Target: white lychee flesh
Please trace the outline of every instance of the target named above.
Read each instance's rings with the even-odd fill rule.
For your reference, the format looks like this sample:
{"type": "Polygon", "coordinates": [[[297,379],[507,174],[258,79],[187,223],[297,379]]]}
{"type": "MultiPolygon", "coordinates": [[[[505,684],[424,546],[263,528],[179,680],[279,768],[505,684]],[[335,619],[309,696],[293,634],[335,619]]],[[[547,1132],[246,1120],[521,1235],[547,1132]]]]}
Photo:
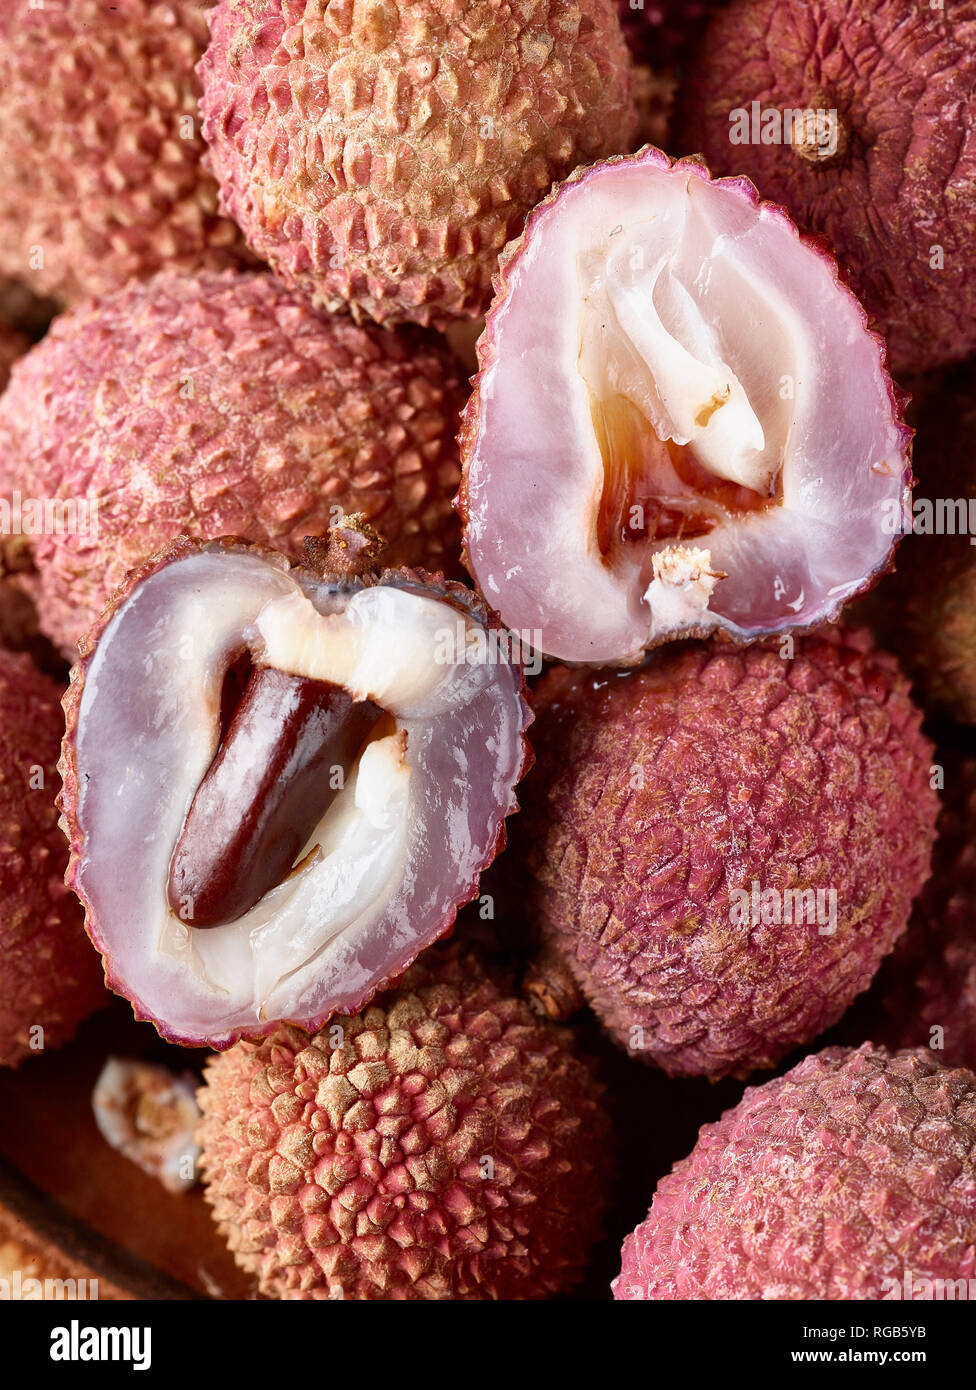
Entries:
{"type": "Polygon", "coordinates": [[[782,210],[760,202],[745,180],[712,181],[698,162],[672,163],[656,150],[595,166],[562,185],[528,220],[525,235],[506,253],[497,297],[478,349],[482,370],[465,418],[463,491],[468,565],[481,590],[510,628],[539,632],[545,653],[566,661],[629,662],[665,638],[723,630],[738,640],[830,618],[887,563],[909,479],[907,440],[878,341],[828,255],[802,241],[782,210]]]}
{"type": "Polygon", "coordinates": [[[485,629],[472,614],[409,583],[347,589],[248,552],[202,548],[156,570],[122,601],[99,639],[86,674],[76,731],[77,820],[82,836],[73,884],[88,908],[89,931],[105,956],[109,980],[170,1038],[219,1046],[280,1020],[316,1025],[337,1010],[351,1012],[446,928],[495,850],[523,763],[521,673],[475,634],[485,629]],[[208,929],[189,927],[173,912],[167,896],[168,868],[192,800],[218,750],[224,673],[244,648],[255,663],[343,686],[357,699],[371,698],[395,719],[395,730],[369,742],[287,878],[236,921],[208,929]]]}

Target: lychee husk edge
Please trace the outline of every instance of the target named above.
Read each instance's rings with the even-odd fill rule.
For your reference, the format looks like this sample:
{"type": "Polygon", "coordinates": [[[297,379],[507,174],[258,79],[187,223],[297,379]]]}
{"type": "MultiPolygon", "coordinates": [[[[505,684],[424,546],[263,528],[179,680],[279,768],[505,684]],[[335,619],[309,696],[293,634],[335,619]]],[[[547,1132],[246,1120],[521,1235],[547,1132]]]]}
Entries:
{"type": "MultiPolygon", "coordinates": [[[[458,438],[462,470],[460,487],[453,504],[462,524],[461,559],[476,588],[467,543],[467,530],[470,518],[468,490],[468,462],[477,438],[480,397],[485,375],[498,356],[493,322],[508,300],[522,256],[531,250],[546,210],[556,204],[567,186],[584,183],[590,175],[610,166],[645,162],[658,169],[687,168],[689,175],[736,191],[758,210],[767,210],[791,231],[796,240],[816,253],[830,268],[835,286],[855,305],[865,332],[877,347],[879,371],[888,393],[893,420],[899,435],[903,460],[902,507],[908,509],[916,480],[912,467],[912,442],[915,432],[904,417],[912,396],[893,380],[888,367],[889,355],[886,340],[851,287],[849,273],[840,265],[826,237],[799,229],[784,205],[763,199],[756,185],[745,175],[713,177],[702,155],[674,157],[648,143],[634,153],[615,155],[591,165],[579,166],[528,213],[522,234],[507,244],[500,255],[493,283],[494,297],[486,315],[485,327],[475,346],[479,370],[470,378],[471,393],[462,414],[458,438]]],[[[903,534],[899,531],[892,535],[892,546],[886,561],[868,573],[856,592],[837,602],[812,624],[794,626],[788,630],[799,635],[816,632],[826,623],[836,622],[844,608],[874,587],[883,576],[895,570],[895,552],[903,534]]],[[[762,639],[781,635],[784,629],[767,628],[745,636],[706,626],[682,629],[680,640],[715,639],[745,647],[762,639]]],[[[670,643],[676,637],[662,634],[652,640],[645,651],[670,643]]],[[[620,665],[640,665],[639,656],[620,665]]],[[[567,666],[588,664],[560,661],[567,666]]]]}
{"type": "MultiPolygon", "coordinates": [[[[79,882],[85,837],[76,815],[79,784],[75,743],[87,675],[99,641],[124,599],[141,583],[177,560],[205,551],[243,552],[258,556],[284,572],[317,575],[304,562],[292,560],[273,549],[230,536],[206,541],[184,535],[143,560],[117,589],[92,628],[79,642],[79,659],[71,671],[69,684],[62,700],[65,717],[65,731],[57,767],[63,783],[55,803],[60,811],[59,824],[70,846],[65,881],[84,907],[84,928],[103,961],[106,987],[129,1002],[137,1021],[151,1023],[162,1039],[183,1046],[200,1046],[199,1039],[187,1039],[129,995],[124,982],[115,972],[109,949],[100,932],[90,902],[79,882]]],[[[402,567],[360,577],[350,584],[350,589],[376,584],[405,588],[420,587],[474,618],[488,630],[502,629],[501,621],[479,594],[460,583],[421,569],[402,567]]],[[[322,1028],[337,1010],[330,1010],[310,1020],[274,1019],[252,1029],[235,1029],[225,1039],[207,1044],[217,1051],[225,1051],[239,1041],[259,1041],[279,1027],[295,1027],[312,1034],[322,1028]]],[[[509,839],[503,817],[492,845],[453,908],[442,923],[436,940],[450,936],[460,909],[476,898],[481,875],[505,848],[509,839]]],[[[535,718],[527,696],[524,669],[519,665],[522,760],[514,786],[522,779],[535,760],[526,732],[535,718]]],[[[357,1013],[377,994],[393,986],[416,958],[417,952],[396,966],[345,1013],[357,1013]]],[[[521,810],[513,795],[512,815],[521,810]]]]}

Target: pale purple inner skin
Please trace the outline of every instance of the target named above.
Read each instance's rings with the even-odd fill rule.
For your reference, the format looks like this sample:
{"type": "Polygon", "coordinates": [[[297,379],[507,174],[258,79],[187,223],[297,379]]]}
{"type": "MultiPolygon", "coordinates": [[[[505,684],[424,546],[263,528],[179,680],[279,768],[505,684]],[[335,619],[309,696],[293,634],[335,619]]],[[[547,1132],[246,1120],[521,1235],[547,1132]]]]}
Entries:
{"type": "Polygon", "coordinates": [[[480,346],[483,369],[468,468],[468,553],[475,580],[508,627],[541,631],[541,649],[560,660],[607,662],[636,659],[647,645],[684,632],[722,629],[743,638],[832,617],[889,556],[907,488],[906,435],[896,418],[879,348],[856,301],[837,285],[830,259],[800,242],[785,214],[757,203],[740,184],[711,184],[694,165],[667,166],[664,155],[651,151],[619,164],[597,166],[529,218],[526,236],[480,346]],[[620,520],[630,526],[627,502],[654,499],[694,512],[695,489],[653,473],[653,460],[670,457],[662,439],[685,458],[690,451],[711,495],[707,528],[683,521],[650,537],[640,522],[620,540],[620,520]],[[601,533],[601,509],[616,487],[612,544],[601,533]]]}
{"type": "Polygon", "coordinates": [[[353,1010],[446,929],[458,904],[473,894],[481,868],[490,860],[503,819],[515,806],[514,789],[523,759],[520,673],[504,660],[451,665],[436,655],[440,685],[426,698],[415,693],[429,680],[415,653],[426,653],[432,622],[452,630],[465,619],[454,606],[386,586],[377,600],[396,604],[393,622],[425,605],[415,636],[392,629],[378,649],[391,686],[414,717],[396,715],[397,730],[406,733],[405,767],[380,757],[367,777],[366,754],[321,826],[332,828],[320,862],[293,892],[295,875],[238,922],[202,931],[179,924],[166,899],[168,865],[190,801],[215,752],[224,671],[241,644],[254,644],[258,618],[273,600],[308,596],[318,613],[343,615],[352,610],[332,585],[297,578],[251,554],[204,551],[171,562],[142,583],[122,605],[100,640],[86,678],[77,733],[78,817],[83,839],[77,886],[114,981],[139,1009],[161,1023],[167,1036],[219,1046],[283,1017],[313,1027],[333,1012],[353,1010]],[[416,669],[413,683],[397,674],[397,662],[412,660],[416,669]]]}

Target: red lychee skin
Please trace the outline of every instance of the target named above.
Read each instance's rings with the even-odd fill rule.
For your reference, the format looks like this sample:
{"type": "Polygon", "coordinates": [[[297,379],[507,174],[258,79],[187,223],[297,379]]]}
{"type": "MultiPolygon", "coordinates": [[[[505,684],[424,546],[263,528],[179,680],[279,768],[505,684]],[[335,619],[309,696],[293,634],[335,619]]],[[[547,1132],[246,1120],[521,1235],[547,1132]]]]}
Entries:
{"type": "Polygon", "coordinates": [[[635,1057],[657,1064],[670,1074],[742,1075],[775,1062],[831,1025],[868,984],[907,923],[911,902],[927,877],[939,800],[929,784],[932,750],[893,658],[872,649],[865,633],[828,629],[797,641],[791,660],[771,641],[742,650],[700,643],[666,650],[632,672],[583,672],[554,667],[535,688],[537,769],[525,782],[516,848],[530,871],[530,909],[547,939],[562,951],[585,994],[611,1035],[635,1057]],[[762,890],[822,889],[820,924],[829,929],[830,889],[836,892],[836,931],[821,934],[818,924],[752,923],[752,883],[762,890]]]}
{"type": "Polygon", "coordinates": [[[458,541],[451,501],[460,475],[455,437],[463,393],[458,364],[440,341],[422,333],[398,335],[320,314],[268,276],[228,272],[195,276],[163,275],[59,316],[44,340],[22,359],[0,404],[0,494],[97,500],[97,535],[46,534],[33,537],[38,576],[34,592],[43,631],[69,654],[130,568],[183,532],[208,538],[233,534],[298,555],[306,536],[323,534],[342,512],[363,512],[389,543],[388,562],[452,570],[458,541]]]}
{"type": "Polygon", "coordinates": [[[4,191],[0,203],[0,270],[27,282],[39,293],[67,301],[108,291],[161,269],[219,269],[251,261],[237,227],[218,212],[216,183],[203,164],[205,149],[198,110],[199,82],[193,67],[206,45],[208,0],[112,0],[45,0],[44,6],[10,2],[0,7],[0,166],[4,171],[4,191]]]}
{"type": "MultiPolygon", "coordinates": [[[[80,874],[82,858],[91,852],[78,816],[79,776],[76,754],[77,727],[88,673],[100,637],[129,593],[151,575],[195,550],[212,547],[261,554],[280,569],[298,568],[278,553],[228,537],[205,543],[196,538],[182,537],[135,568],[112,597],[97,622],[78,644],[79,656],[63,699],[65,726],[58,768],[63,784],[56,802],[61,811],[60,825],[70,849],[64,882],[78,895],[85,909],[84,928],[104,962],[104,985],[130,1002],[136,1020],[151,1023],[163,1039],[184,1046],[209,1046],[220,1052],[243,1040],[263,1039],[280,1022],[272,1019],[256,1028],[231,1030],[220,1038],[202,1035],[186,1036],[155,1015],[116,972],[110,947],[82,889],[80,874]]],[[[351,998],[344,1007],[351,1013],[367,1005],[376,993],[393,985],[412,964],[420,950],[451,934],[459,909],[476,898],[482,873],[508,845],[506,823],[503,818],[483,863],[477,866],[469,882],[462,885],[452,911],[442,920],[435,920],[418,934],[417,947],[409,956],[391,960],[389,973],[365,994],[351,998]]],[[[480,597],[465,586],[426,571],[402,568],[383,571],[375,577],[364,576],[357,582],[389,584],[412,589],[420,588],[473,616],[491,630],[502,625],[480,597]]],[[[522,763],[513,784],[517,786],[535,759],[525,734],[535,718],[526,698],[523,674],[520,693],[522,763]]],[[[281,1026],[294,1026],[313,1032],[325,1026],[336,1010],[330,1009],[308,1018],[280,1020],[281,1026]]],[[[520,809],[515,802],[512,814],[520,809]]]]}
{"type": "Polygon", "coordinates": [[[889,1047],[932,1047],[936,1056],[951,1064],[976,1070],[976,760],[967,759],[946,767],[947,789],[933,861],[933,875],[920,897],[908,929],[884,967],[873,992],[882,995],[888,1022],[878,1030],[879,1040],[889,1047]]]}
{"type": "Polygon", "coordinates": [[[498,254],[551,184],[579,165],[628,147],[636,128],[628,53],[613,7],[605,0],[525,0],[515,7],[464,0],[390,0],[382,5],[320,4],[304,0],[220,0],[209,17],[212,40],[201,63],[203,127],[224,207],[243,230],[250,246],[283,279],[329,310],[342,306],[387,324],[408,321],[441,327],[456,317],[476,318],[487,309],[498,254]]]}
{"type": "Polygon", "coordinates": [[[68,848],[59,829],[55,795],[58,783],[56,765],[63,726],[59,687],[36,668],[28,655],[0,650],[0,1064],[15,1066],[34,1053],[56,1047],[72,1038],[81,1022],[108,998],[103,986],[100,963],[84,933],[79,905],[63,883],[68,848]]]}
{"type": "Polygon", "coordinates": [[[701,1131],[696,1148],[660,1182],[647,1218],[623,1243],[622,1271],[612,1286],[616,1300],[831,1300],[961,1296],[921,1281],[972,1280],[976,1274],[976,1076],[964,1069],[949,1070],[922,1050],[891,1053],[867,1044],[855,1051],[835,1047],[806,1058],[786,1075],[745,1091],[741,1103],[701,1131]]]}
{"type": "Polygon", "coordinates": [[[470,956],[435,947],[408,972],[395,991],[378,997],[361,1016],[335,1018],[330,1029],[314,1035],[284,1027],[259,1045],[243,1043],[209,1062],[199,1098],[204,1117],[198,1136],[207,1201],[239,1264],[258,1277],[262,1293],[289,1299],[542,1299],[576,1284],[599,1226],[607,1168],[608,1127],[592,1072],[573,1054],[569,1032],[541,1020],[470,956]]]}
{"type": "Polygon", "coordinates": [[[713,18],[682,92],[673,143],[681,151],[702,152],[716,172],[748,174],[766,197],[785,204],[799,225],[826,234],[852,278],[853,286],[886,335],[896,376],[965,358],[976,349],[976,283],[970,266],[973,229],[971,188],[976,174],[976,154],[961,134],[976,120],[976,2],[957,0],[945,9],[903,0],[866,4],[846,0],[739,0],[713,18]],[[730,113],[736,110],[797,109],[825,104],[836,111],[848,135],[847,153],[829,163],[808,162],[785,143],[730,143],[730,113]]]}

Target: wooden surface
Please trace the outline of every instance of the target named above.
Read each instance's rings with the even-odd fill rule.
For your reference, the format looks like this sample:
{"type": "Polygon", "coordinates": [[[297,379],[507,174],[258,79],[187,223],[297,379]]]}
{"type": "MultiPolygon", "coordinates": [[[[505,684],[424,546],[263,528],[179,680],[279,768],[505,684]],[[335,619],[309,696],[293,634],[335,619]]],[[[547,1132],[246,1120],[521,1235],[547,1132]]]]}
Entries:
{"type": "Polygon", "coordinates": [[[36,1230],[39,1242],[55,1254],[70,1245],[66,1258],[97,1261],[107,1283],[118,1284],[121,1295],[253,1298],[253,1282],[238,1270],[215,1228],[200,1188],[174,1195],[105,1142],[95,1125],[90,1095],[105,1058],[111,1055],[152,1059],[178,1070],[198,1071],[206,1054],[164,1044],[149,1025],[136,1024],[125,1001],[115,1000],[86,1024],[76,1041],[57,1052],[30,1058],[15,1072],[0,1070],[0,1160],[0,1213],[6,1208],[8,1228],[17,1217],[22,1240],[36,1230]],[[26,1178],[37,1192],[25,1197],[17,1176],[26,1178]],[[153,1273],[163,1277],[159,1287],[151,1289],[153,1273]]]}

